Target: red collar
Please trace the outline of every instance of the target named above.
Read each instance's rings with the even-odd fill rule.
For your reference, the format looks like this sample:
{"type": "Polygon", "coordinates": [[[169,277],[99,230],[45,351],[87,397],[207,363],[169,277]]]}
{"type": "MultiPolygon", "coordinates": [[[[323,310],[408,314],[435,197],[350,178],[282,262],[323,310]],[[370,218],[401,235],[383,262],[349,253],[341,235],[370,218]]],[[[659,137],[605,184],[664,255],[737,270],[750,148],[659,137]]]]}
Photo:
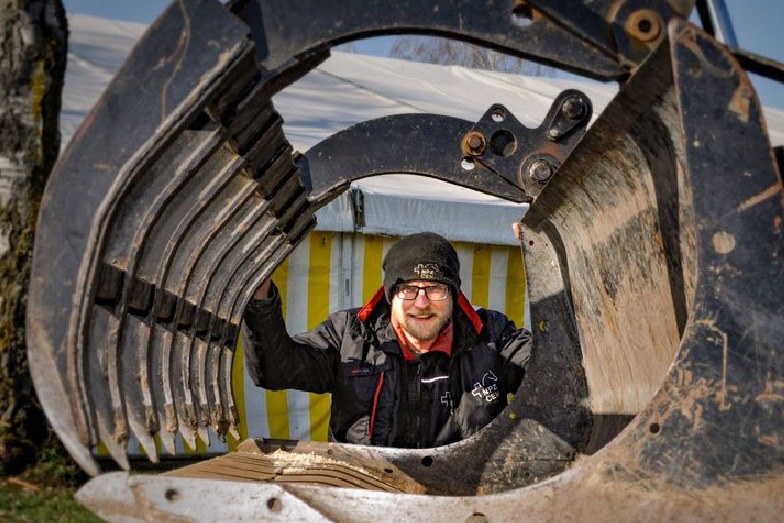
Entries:
{"type": "Polygon", "coordinates": [[[375,294],[362,308],[358,313],[357,316],[360,321],[365,322],[369,316],[382,299],[386,299],[385,295],[385,291],[383,285],[375,294]]]}

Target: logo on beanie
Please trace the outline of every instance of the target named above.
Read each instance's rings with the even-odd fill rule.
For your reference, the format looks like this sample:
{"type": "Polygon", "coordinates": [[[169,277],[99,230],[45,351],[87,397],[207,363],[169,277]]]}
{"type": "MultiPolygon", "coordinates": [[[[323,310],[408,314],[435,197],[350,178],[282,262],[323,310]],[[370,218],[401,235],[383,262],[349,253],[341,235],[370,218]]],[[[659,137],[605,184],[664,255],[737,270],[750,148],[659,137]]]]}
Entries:
{"type": "Polygon", "coordinates": [[[413,270],[420,278],[425,280],[432,279],[440,272],[436,264],[418,264],[413,270]]]}

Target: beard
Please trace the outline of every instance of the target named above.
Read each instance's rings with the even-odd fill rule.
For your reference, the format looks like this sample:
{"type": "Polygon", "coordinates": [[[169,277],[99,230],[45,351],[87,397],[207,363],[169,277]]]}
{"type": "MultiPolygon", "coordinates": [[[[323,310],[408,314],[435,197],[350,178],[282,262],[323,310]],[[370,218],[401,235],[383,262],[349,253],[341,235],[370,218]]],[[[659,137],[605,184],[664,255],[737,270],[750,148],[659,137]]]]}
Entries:
{"type": "Polygon", "coordinates": [[[438,335],[451,318],[451,313],[448,311],[440,311],[434,310],[428,307],[424,309],[412,308],[407,311],[402,313],[402,318],[396,318],[404,331],[417,340],[426,342],[435,340],[438,335]]]}

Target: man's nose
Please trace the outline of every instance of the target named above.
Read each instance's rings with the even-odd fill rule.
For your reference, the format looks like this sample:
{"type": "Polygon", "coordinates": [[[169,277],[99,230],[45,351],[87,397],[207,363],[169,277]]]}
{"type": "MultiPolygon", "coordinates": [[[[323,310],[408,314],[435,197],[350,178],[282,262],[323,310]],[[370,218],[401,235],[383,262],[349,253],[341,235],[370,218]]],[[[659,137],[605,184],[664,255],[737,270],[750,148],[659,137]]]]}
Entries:
{"type": "Polygon", "coordinates": [[[428,306],[430,304],[430,300],[427,296],[424,288],[420,288],[416,298],[415,297],[414,305],[420,308],[428,306]]]}

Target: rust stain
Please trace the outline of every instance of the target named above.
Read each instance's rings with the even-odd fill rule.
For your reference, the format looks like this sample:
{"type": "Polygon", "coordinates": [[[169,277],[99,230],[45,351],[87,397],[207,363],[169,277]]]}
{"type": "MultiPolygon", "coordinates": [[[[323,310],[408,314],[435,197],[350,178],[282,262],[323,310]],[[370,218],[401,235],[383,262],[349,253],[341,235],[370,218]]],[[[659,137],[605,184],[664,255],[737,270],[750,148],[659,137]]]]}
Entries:
{"type": "Polygon", "coordinates": [[[180,37],[175,54],[178,55],[171,75],[163,85],[161,99],[161,121],[165,120],[168,114],[167,101],[171,86],[182,65],[189,44],[191,32],[190,27],[190,17],[183,0],[179,0],[180,8],[182,12],[184,24],[184,30],[180,37]]]}
{"type": "Polygon", "coordinates": [[[724,231],[719,231],[713,234],[712,240],[713,246],[715,251],[720,254],[728,254],[734,250],[736,243],[735,237],[731,233],[724,231]]]}
{"type": "Polygon", "coordinates": [[[782,390],[784,387],[784,382],[779,380],[775,380],[766,382],[764,391],[754,398],[758,402],[766,401],[773,402],[784,402],[784,394],[782,390]]]}
{"type": "Polygon", "coordinates": [[[761,444],[778,448],[782,448],[782,443],[780,439],[778,434],[774,433],[769,435],[760,436],[759,441],[761,444]]]}
{"type": "Polygon", "coordinates": [[[753,94],[750,86],[747,81],[741,80],[741,84],[736,88],[728,105],[728,110],[736,115],[738,119],[745,123],[749,122],[749,111],[753,94]]]}
{"type": "MultiPolygon", "coordinates": [[[[782,186],[779,184],[775,184],[764,190],[758,194],[742,202],[735,210],[739,212],[744,211],[755,206],[763,201],[773,197],[782,191],[782,186]]],[[[781,217],[777,217],[780,221],[781,217]]]]}
{"type": "Polygon", "coordinates": [[[727,402],[727,372],[729,345],[727,334],[716,326],[714,319],[707,318],[694,321],[695,324],[704,326],[711,330],[720,336],[722,341],[722,355],[723,359],[722,366],[722,375],[721,390],[716,393],[716,398],[719,403],[719,409],[723,411],[727,410],[731,407],[727,402]]]}

